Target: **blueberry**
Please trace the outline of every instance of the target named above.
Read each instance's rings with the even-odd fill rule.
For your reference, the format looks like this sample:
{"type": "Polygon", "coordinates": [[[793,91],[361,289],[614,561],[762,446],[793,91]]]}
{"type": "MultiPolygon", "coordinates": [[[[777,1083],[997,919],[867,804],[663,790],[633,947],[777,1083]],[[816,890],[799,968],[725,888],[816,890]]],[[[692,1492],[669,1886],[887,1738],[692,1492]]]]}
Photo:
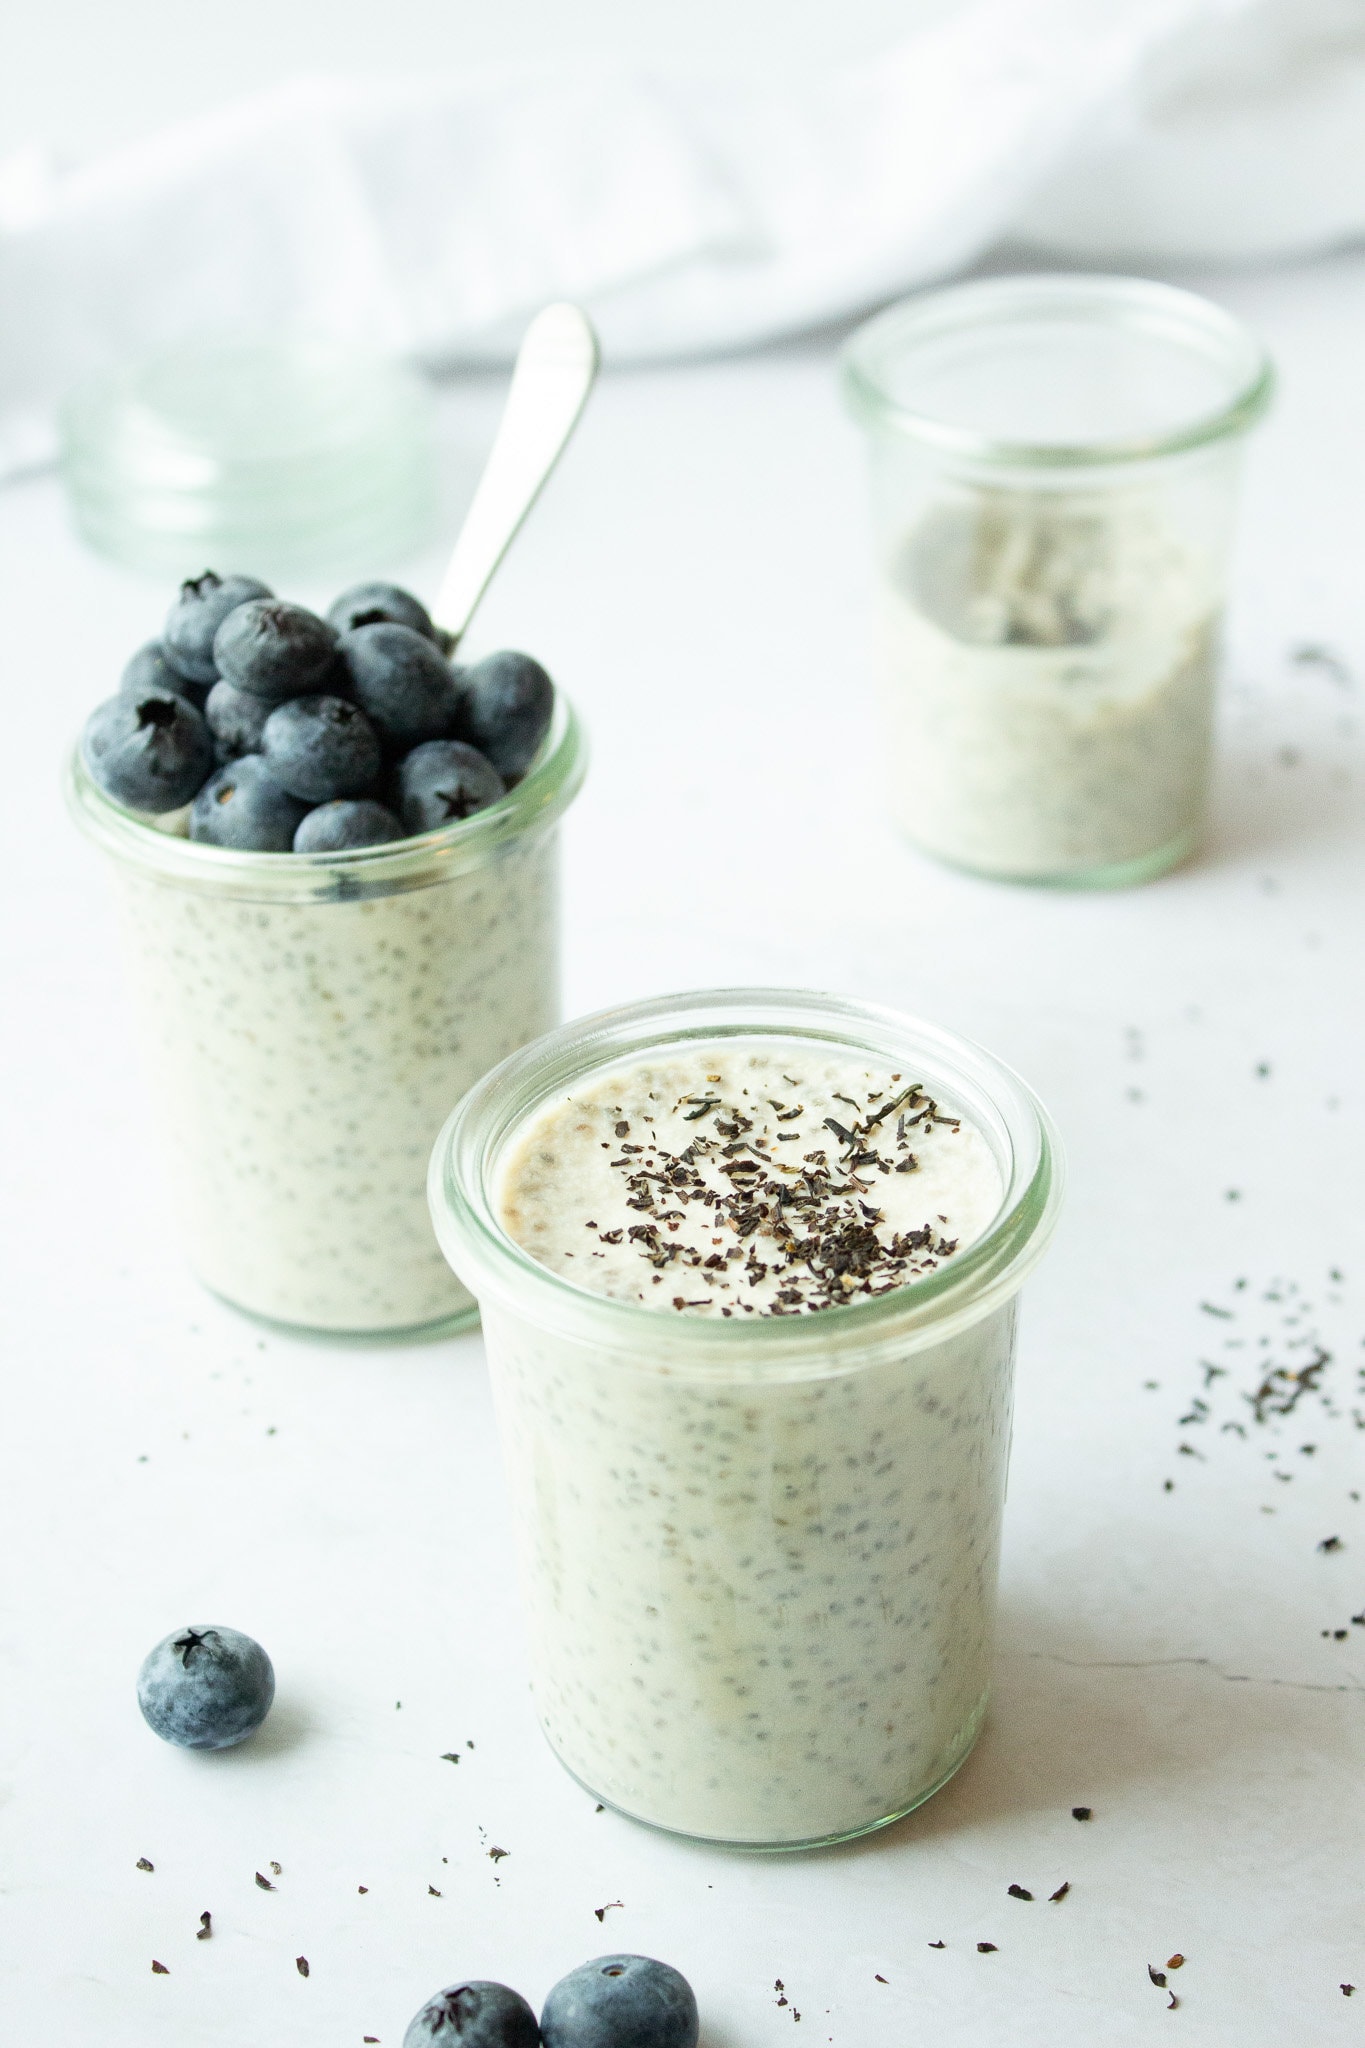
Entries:
{"type": "Polygon", "coordinates": [[[367,582],[348,588],[330,607],[327,614],[328,621],[343,634],[365,625],[387,622],[401,624],[434,642],[438,634],[429,614],[419,600],[400,587],[387,582],[367,582]]]}
{"type": "Polygon", "coordinates": [[[282,789],[267,770],[261,756],[252,754],[220,767],[204,785],[192,806],[188,833],[192,840],[229,848],[282,853],[292,851],[294,835],[309,807],[282,789]]]}
{"type": "Polygon", "coordinates": [[[302,606],[266,598],[246,601],[230,611],[215,635],[213,649],[218,671],[236,686],[277,703],[317,688],[329,666],[337,638],[334,628],[302,606]]]}
{"type": "Polygon", "coordinates": [[[448,665],[432,642],[408,626],[382,622],[360,626],[346,633],[339,643],[348,668],[355,697],[392,751],[400,753],[423,742],[443,737],[453,732],[458,706],[457,687],[448,665]]]}
{"type": "Polygon", "coordinates": [[[518,1993],[499,1983],[475,1980],[451,1986],[435,1994],[411,2021],[404,2035],[403,2048],[539,2048],[540,2035],[533,2009],[518,1993]]]}
{"type": "Polygon", "coordinates": [[[138,695],[146,691],[171,691],[184,697],[198,709],[203,709],[208,686],[188,679],[169,661],[161,641],[150,641],[136,651],[126,664],[120,679],[119,690],[120,695],[138,695]]]}
{"type": "Polygon", "coordinates": [[[163,632],[163,648],[169,663],[192,681],[207,684],[214,681],[218,672],[213,652],[213,643],[218,629],[230,612],[245,601],[268,598],[272,595],[267,585],[252,577],[236,575],[220,578],[211,570],[182,584],[180,594],[168,615],[163,632]]]}
{"type": "Polygon", "coordinates": [[[266,700],[221,678],[210,690],[204,708],[204,714],[215,741],[217,761],[222,764],[246,754],[260,752],[264,727],[274,707],[266,700]]]}
{"type": "Polygon", "coordinates": [[[456,731],[485,755],[508,783],[519,780],[528,769],[549,727],[554,704],[554,686],[547,672],[528,654],[507,650],[491,654],[459,675],[460,701],[456,731]]]}
{"type": "Polygon", "coordinates": [[[247,1739],[265,1719],[274,1698],[275,1680],[270,1659],[262,1647],[250,1637],[227,1627],[184,1628],[163,1639],[145,1658],[138,1676],[138,1702],[144,1718],[159,1737],[182,1748],[224,1749],[247,1739]]]}
{"type": "Polygon", "coordinates": [[[296,698],[273,709],[265,723],[260,750],[275,781],[292,794],[313,804],[361,794],[374,780],[383,764],[379,739],[365,714],[352,702],[333,696],[317,695],[296,698]]]}
{"type": "Polygon", "coordinates": [[[403,761],[398,775],[401,817],[408,833],[418,834],[433,830],[487,807],[505,794],[505,784],[487,760],[473,748],[460,741],[433,740],[413,749],[403,761]]]}
{"type": "Polygon", "coordinates": [[[372,799],[327,801],[309,812],[297,829],[293,843],[294,853],[314,854],[358,849],[399,839],[404,836],[402,824],[386,806],[372,799]]]}
{"type": "Polygon", "coordinates": [[[696,2048],[700,2024],[695,1997],[686,1979],[667,1964],[642,1956],[613,1955],[585,1963],[560,1980],[547,1995],[540,2022],[544,2048],[696,2048]]]}
{"type": "Polygon", "coordinates": [[[183,697],[168,689],[148,689],[136,695],[119,695],[98,706],[87,721],[82,738],[82,752],[87,768],[98,786],[116,802],[144,812],[158,814],[173,811],[191,800],[214,767],[213,739],[201,714],[183,697]]]}

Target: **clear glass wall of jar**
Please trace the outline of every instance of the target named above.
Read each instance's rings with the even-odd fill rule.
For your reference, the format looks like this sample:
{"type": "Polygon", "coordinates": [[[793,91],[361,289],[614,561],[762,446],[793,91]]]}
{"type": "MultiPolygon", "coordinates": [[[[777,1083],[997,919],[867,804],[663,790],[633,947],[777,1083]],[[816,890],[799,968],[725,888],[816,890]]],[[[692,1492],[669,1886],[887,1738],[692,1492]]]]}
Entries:
{"type": "Polygon", "coordinates": [[[998,1549],[1009,1444],[1018,1288],[1049,1239],[1060,1191],[1056,1147],[1044,1112],[1016,1076],[965,1040],[873,1007],[809,993],[731,990],[655,1000],[573,1023],[514,1056],[473,1090],[446,1125],[433,1155],[429,1193],[438,1240],[480,1306],[514,1508],[537,1708],[552,1748],[594,1796],[658,1828],[751,1848],[791,1848],[851,1837],[888,1823],[928,1798],[966,1758],[982,1722],[989,1682],[998,1549]],[[1004,1196],[984,1235],[922,1279],[815,1313],[717,1321],[659,1312],[575,1286],[532,1259],[501,1225],[497,1189],[508,1150],[543,1106],[643,1055],[691,1047],[705,1055],[738,1039],[779,1047],[786,1062],[847,1050],[905,1073],[982,1133],[998,1167],[1004,1196]]]}
{"type": "Polygon", "coordinates": [[[552,729],[532,770],[500,803],[432,834],[352,852],[316,856],[237,852],[194,842],[118,808],[95,785],[75,755],[68,790],[76,821],[113,859],[129,970],[140,1017],[151,1096],[169,1148],[177,1210],[192,1267],[208,1287],[238,1307],[274,1322],[329,1333],[373,1337],[457,1328],[476,1319],[476,1306],[448,1268],[433,1237],[424,1194],[429,1149],[452,1102],[511,1051],[547,1030],[558,1018],[557,821],[581,785],[586,760],[580,730],[561,692],[552,729]]]}
{"type": "Polygon", "coordinates": [[[1243,435],[1268,404],[1273,375],[1262,349],[1236,320],[1197,295],[1144,280],[1082,275],[986,279],[907,301],[870,320],[848,344],[843,371],[846,400],[869,436],[877,587],[877,660],[886,723],[893,816],[910,840],[945,862],[998,879],[1069,886],[1112,886],[1144,880],[1178,863],[1196,844],[1208,781],[1220,629],[1243,435]]]}

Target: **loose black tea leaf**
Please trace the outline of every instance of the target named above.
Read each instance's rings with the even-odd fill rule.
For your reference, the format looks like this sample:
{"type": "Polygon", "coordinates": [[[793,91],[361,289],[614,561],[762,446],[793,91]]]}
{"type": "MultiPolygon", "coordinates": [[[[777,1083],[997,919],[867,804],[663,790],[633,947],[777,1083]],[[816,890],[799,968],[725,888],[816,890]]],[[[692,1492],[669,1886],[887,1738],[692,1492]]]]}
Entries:
{"type": "Polygon", "coordinates": [[[268,1892],[274,1892],[277,1888],[274,1884],[258,1871],[254,1873],[256,1887],[268,1892]]]}
{"type": "Polygon", "coordinates": [[[992,1942],[986,1941],[977,1941],[976,1948],[979,1953],[988,1953],[997,1952],[997,1945],[992,1942]]]}
{"type": "Polygon", "coordinates": [[[305,1978],[309,1977],[310,1973],[310,1967],[307,1958],[301,1955],[296,1958],[296,1968],[299,1975],[305,1978]]]}
{"type": "Polygon", "coordinates": [[[1008,1895],[1017,1899],[1033,1903],[1034,1896],[1031,1892],[1016,1883],[1011,1883],[1008,1887],[1008,1895]]]}
{"type": "Polygon", "coordinates": [[[140,1857],[137,1861],[135,1868],[142,1871],[149,1872],[154,1871],[154,1866],[151,1861],[144,1857],[140,1857]]]}
{"type": "Polygon", "coordinates": [[[196,1933],[196,1939],[202,1941],[212,1938],[211,1912],[205,1911],[200,1914],[200,1925],[196,1933]]]}
{"type": "Polygon", "coordinates": [[[166,1975],[170,1974],[168,1967],[153,1958],[151,1965],[151,1970],[153,1974],[157,1974],[166,1975]]]}
{"type": "Polygon", "coordinates": [[[1067,1896],[1071,1888],[1070,1881],[1064,1881],[1058,1889],[1048,1897],[1050,1902],[1059,1902],[1067,1896]]]}
{"type": "Polygon", "coordinates": [[[1076,1806],[1071,1809],[1072,1816],[1075,1820],[1083,1822],[1088,1821],[1092,1818],[1093,1809],[1087,1806],[1076,1806]]]}

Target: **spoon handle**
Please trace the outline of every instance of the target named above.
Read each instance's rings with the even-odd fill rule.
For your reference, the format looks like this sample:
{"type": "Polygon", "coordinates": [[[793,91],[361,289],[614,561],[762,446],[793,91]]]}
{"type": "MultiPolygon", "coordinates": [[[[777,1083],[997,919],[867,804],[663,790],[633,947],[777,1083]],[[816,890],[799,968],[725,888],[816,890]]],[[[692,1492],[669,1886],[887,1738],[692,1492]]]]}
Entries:
{"type": "Polygon", "coordinates": [[[507,401],[491,451],[457,541],[434,608],[435,621],[457,641],[462,636],[491,579],[553,469],[577,423],[597,373],[600,349],[588,318],[577,306],[563,301],[546,307],[531,321],[517,355],[507,401]]]}

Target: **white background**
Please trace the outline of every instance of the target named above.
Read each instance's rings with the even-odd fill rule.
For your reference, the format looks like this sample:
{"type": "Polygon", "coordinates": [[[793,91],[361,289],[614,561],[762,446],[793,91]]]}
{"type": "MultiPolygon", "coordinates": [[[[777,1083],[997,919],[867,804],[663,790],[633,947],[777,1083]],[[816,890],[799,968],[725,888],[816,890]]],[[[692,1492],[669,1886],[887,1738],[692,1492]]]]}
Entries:
{"type": "MultiPolygon", "coordinates": [[[[881,820],[865,646],[868,561],[858,454],[823,341],[723,364],[612,377],[489,601],[479,635],[539,652],[588,716],[596,760],[566,834],[567,1007],[743,979],[824,986],[909,1007],[984,1039],[1040,1089],[1064,1130],[1073,1176],[1064,1226],[1026,1301],[995,1709],[976,1756],[925,1812],[866,1844],[812,1858],[748,1859],[664,1840],[594,1807],[548,1756],[531,1715],[479,1340],[359,1351],[261,1336],[183,1274],[124,1008],[105,881],[56,794],[61,753],[168,596],[81,554],[50,478],[0,493],[7,753],[5,1371],[0,1557],[9,1609],[0,1644],[0,2032],[22,2048],[58,2037],[113,2048],[357,2048],[366,2034],[393,2048],[422,1998],[462,1974],[506,1978],[537,2001],[562,1970],[613,1945],[667,1956],[697,1984],[708,2048],[935,2043],[945,2048],[1346,2043],[1365,2033],[1361,1697],[1365,1684],[1365,1437],[1356,1426],[1365,1326],[1361,686],[1364,258],[1349,255],[1292,273],[1204,282],[1261,330],[1283,366],[1283,398],[1250,464],[1216,801],[1202,856],[1156,886],[1108,898],[1007,890],[945,874],[896,843],[881,820]],[[173,1753],[141,1727],[131,1686],[143,1650],[192,1616],[257,1633],[277,1662],[280,1700],[261,1739],[221,1758],[173,1753]],[[1330,1407],[1306,1403],[1277,1434],[1244,1423],[1256,1362],[1320,1331],[1330,1407]],[[1204,1390],[1200,1359],[1228,1364],[1212,1422],[1179,1425],[1204,1390]],[[1182,1951],[1174,2014],[1146,1974],[1182,1951]]],[[[149,78],[208,100],[206,65],[247,83],[249,26],[302,53],[303,17],[181,20],[174,68],[149,8],[114,21],[66,10],[50,33],[84,81],[63,112],[51,64],[4,86],[12,135],[93,106],[100,67],[112,134],[149,78]]],[[[460,499],[500,395],[493,379],[455,384],[444,402],[452,501],[460,499]]],[[[437,548],[404,570],[429,597],[441,566],[437,548]]],[[[792,36],[831,34],[813,10],[792,36]]]]}

